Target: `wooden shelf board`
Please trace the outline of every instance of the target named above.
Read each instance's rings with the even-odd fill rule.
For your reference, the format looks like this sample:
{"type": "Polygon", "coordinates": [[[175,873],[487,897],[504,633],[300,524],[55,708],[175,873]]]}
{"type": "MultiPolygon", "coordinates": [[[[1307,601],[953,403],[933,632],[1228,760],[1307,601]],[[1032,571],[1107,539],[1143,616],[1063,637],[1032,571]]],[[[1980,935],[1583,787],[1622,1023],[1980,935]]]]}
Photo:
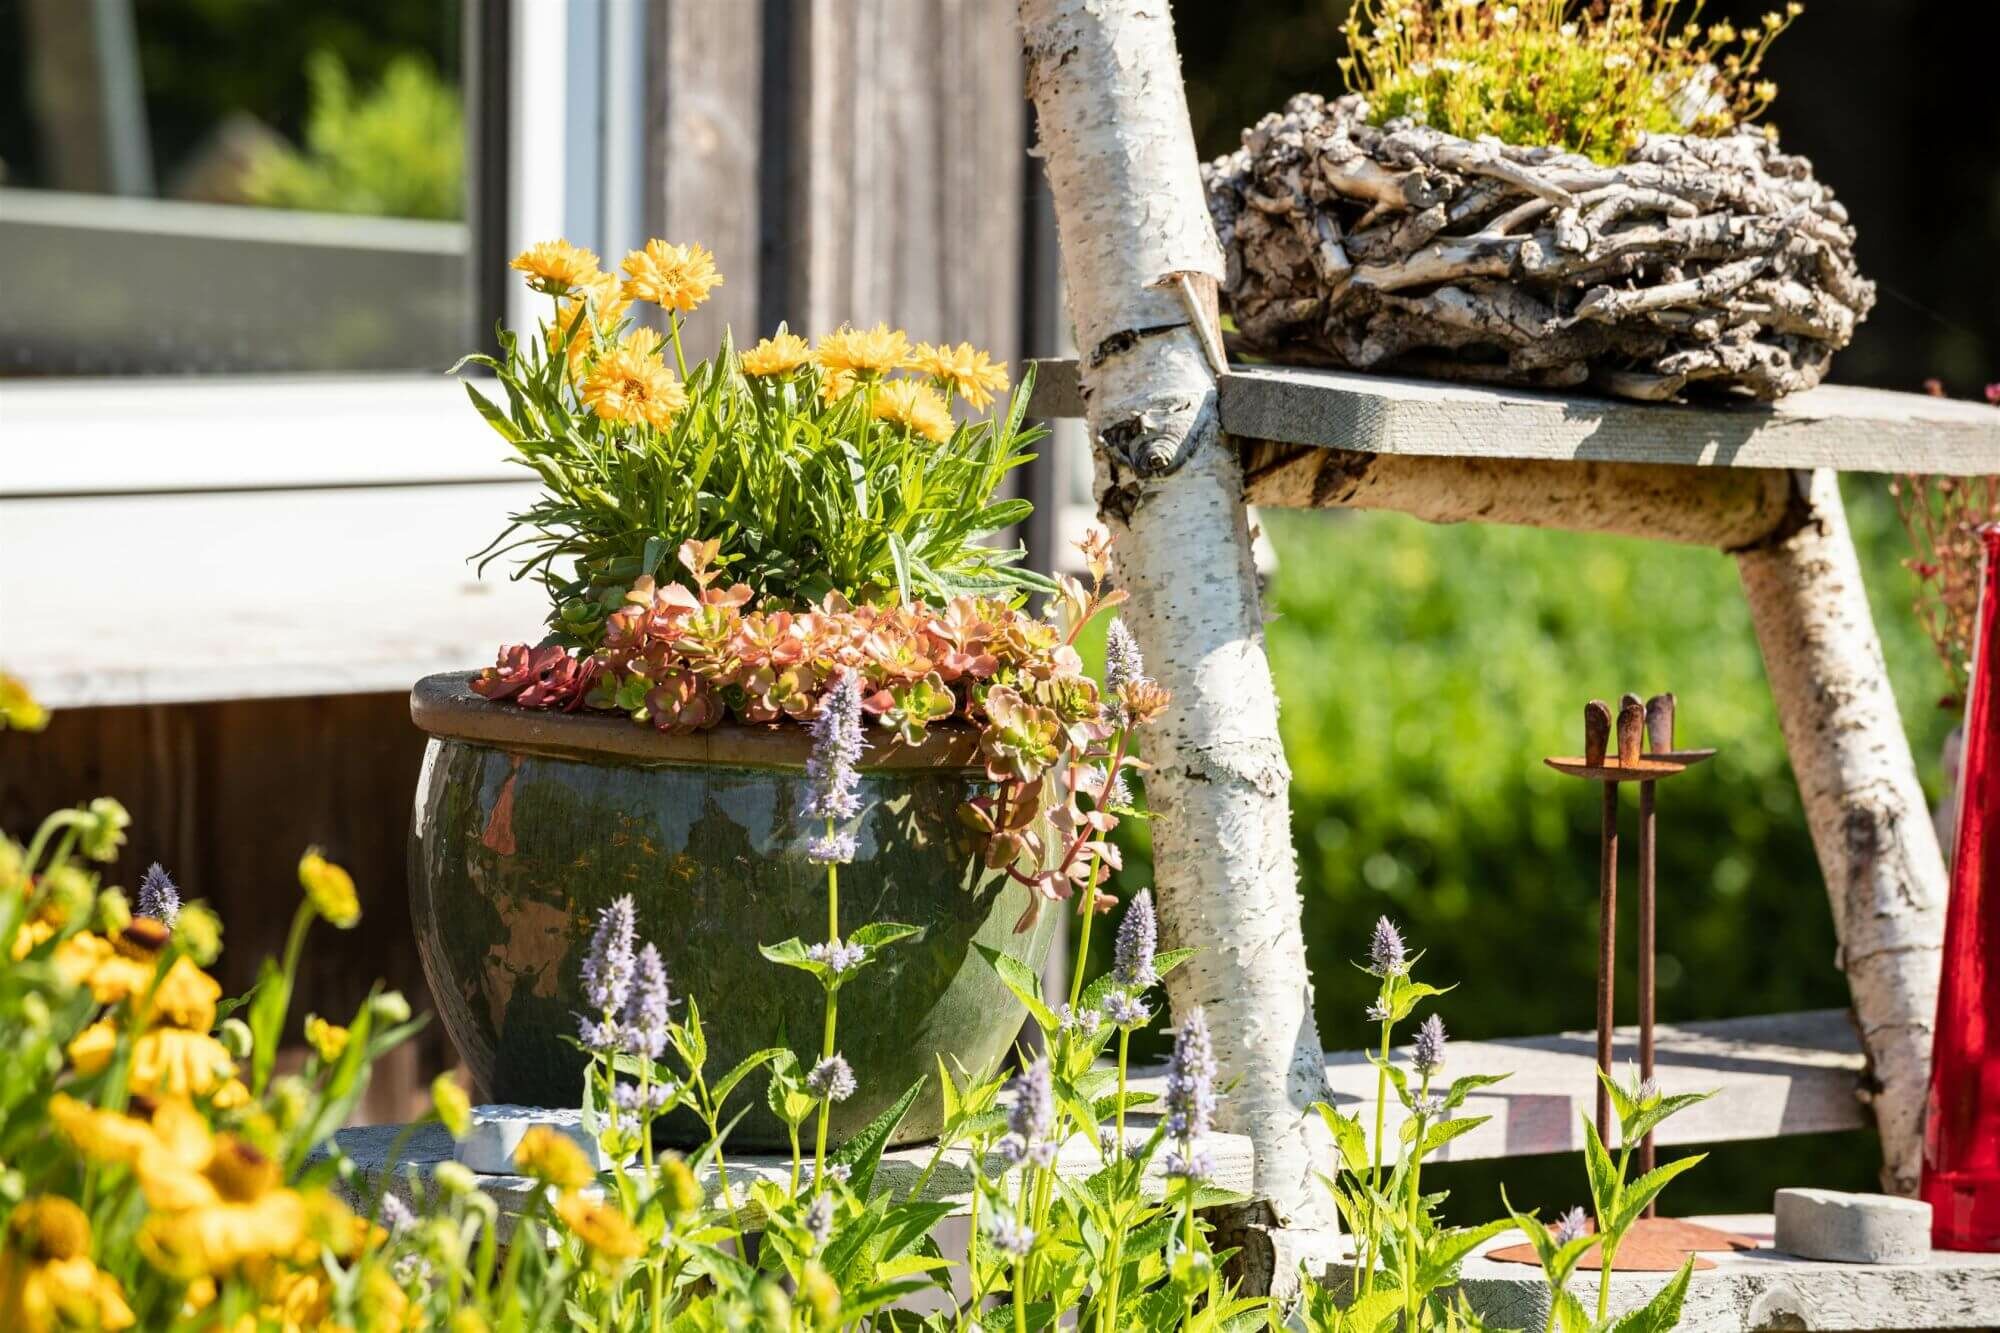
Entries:
{"type": "MultiPolygon", "coordinates": [[[[1769,404],[1659,404],[1290,366],[1234,365],[1219,383],[1222,426],[1240,439],[1407,455],[1656,463],[1711,467],[1796,469],[1826,467],[1853,472],[1981,475],[2000,472],[2000,411],[1984,404],[1831,384],[1769,404]]],[[[1031,414],[1046,418],[1082,414],[1075,361],[1041,361],[1031,414]]]]}

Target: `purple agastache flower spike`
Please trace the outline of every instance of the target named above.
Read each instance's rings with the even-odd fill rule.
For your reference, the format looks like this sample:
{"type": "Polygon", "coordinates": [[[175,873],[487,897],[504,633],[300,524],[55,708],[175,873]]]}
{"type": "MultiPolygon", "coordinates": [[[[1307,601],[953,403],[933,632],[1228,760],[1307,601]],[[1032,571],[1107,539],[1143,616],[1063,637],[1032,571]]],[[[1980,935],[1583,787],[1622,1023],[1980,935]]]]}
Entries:
{"type": "Polygon", "coordinates": [[[1188,1145],[1207,1134],[1211,1128],[1216,1101],[1213,1085],[1216,1067],[1204,1013],[1198,1006],[1190,1011],[1177,1033],[1168,1071],[1165,1101],[1169,1113],[1165,1124],[1168,1135],[1188,1145]]]}
{"type": "Polygon", "coordinates": [[[650,1112],[656,1113],[664,1107],[675,1091],[674,1085],[667,1083],[652,1084],[643,1089],[637,1083],[621,1082],[616,1085],[613,1094],[614,1102],[619,1108],[633,1113],[650,1112]]]}
{"type": "Polygon", "coordinates": [[[854,860],[858,851],[858,840],[852,831],[837,830],[832,832],[816,835],[808,840],[805,851],[808,859],[821,864],[835,863],[846,864],[854,860]]]}
{"type": "Polygon", "coordinates": [[[416,1218],[406,1202],[392,1192],[384,1191],[380,1197],[380,1217],[385,1228],[392,1233],[400,1234],[416,1224],[416,1218]]]}
{"type": "Polygon", "coordinates": [[[623,1044],[626,1051],[658,1061],[668,1047],[671,999],[664,964],[656,947],[648,941],[641,949],[637,957],[635,982],[629,989],[623,1012],[623,1044]]]}
{"type": "Polygon", "coordinates": [[[624,1009],[635,972],[635,923],[633,898],[624,894],[600,912],[582,967],[585,998],[596,1013],[617,1015],[624,1009]]]}
{"type": "Polygon", "coordinates": [[[1015,1259],[1025,1257],[1034,1244],[1035,1232],[1010,1215],[990,1214],[983,1224],[990,1244],[998,1251],[1015,1259]]]}
{"type": "Polygon", "coordinates": [[[1380,1023],[1389,1021],[1391,1010],[1380,998],[1370,1002],[1365,1015],[1369,1021],[1380,1023]]]}
{"type": "Polygon", "coordinates": [[[853,817],[860,811],[857,764],[864,750],[860,676],[850,670],[842,672],[821,700],[819,711],[810,726],[814,746],[806,768],[810,789],[801,810],[804,818],[837,821],[853,817]]]}
{"type": "Polygon", "coordinates": [[[804,1214],[803,1225],[812,1238],[815,1248],[823,1247],[831,1235],[834,1222],[834,1208],[831,1196],[823,1193],[815,1195],[804,1214]]]}
{"type": "Polygon", "coordinates": [[[1588,1233],[1590,1218],[1583,1207],[1575,1206],[1559,1217],[1551,1230],[1551,1237],[1559,1247],[1588,1233]]]}
{"type": "Polygon", "coordinates": [[[1414,1041],[1412,1061],[1416,1071],[1421,1075],[1430,1076],[1443,1067],[1446,1038],[1446,1030],[1439,1015],[1432,1014],[1419,1026],[1414,1041]]]}
{"type": "Polygon", "coordinates": [[[174,924],[181,907],[181,900],[177,886],[158,861],[149,866],[139,884],[137,895],[138,900],[136,914],[156,920],[170,927],[174,924]]]}
{"type": "Polygon", "coordinates": [[[1144,679],[1144,667],[1141,652],[1135,638],[1122,619],[1113,619],[1107,631],[1105,685],[1107,694],[1115,696],[1124,685],[1144,679]]]}
{"type": "Polygon", "coordinates": [[[1009,1132],[996,1147],[1010,1165],[1026,1160],[1044,1168],[1053,1161],[1057,1145],[1048,1139],[1055,1122],[1052,1074],[1046,1057],[1042,1057],[1022,1071],[1009,1086],[1014,1100],[1008,1116],[1009,1132]]]}
{"type": "Polygon", "coordinates": [[[1114,954],[1114,976],[1119,985],[1142,991],[1157,983],[1154,962],[1157,940],[1157,929],[1151,890],[1142,888],[1133,898],[1127,907],[1116,936],[1114,954]]]}
{"type": "Polygon", "coordinates": [[[847,1183],[851,1179],[852,1167],[847,1163],[829,1163],[824,1170],[827,1178],[841,1184],[847,1183]]]}
{"type": "Polygon", "coordinates": [[[805,1078],[806,1087],[815,1097],[832,1102],[841,1102],[853,1094],[858,1085],[850,1067],[842,1055],[837,1053],[818,1062],[805,1078]]]}
{"type": "Polygon", "coordinates": [[[1087,1036],[1095,1033],[1099,1028],[1104,1017],[1099,1009],[1074,1010],[1069,1004],[1064,1003],[1056,1010],[1060,1031],[1077,1032],[1087,1036]]]}
{"type": "Polygon", "coordinates": [[[1151,1020],[1152,1013],[1141,998],[1119,991],[1112,991],[1102,1002],[1104,1018],[1115,1026],[1129,1028],[1141,1027],[1151,1020]]]}
{"type": "Polygon", "coordinates": [[[808,958],[827,967],[837,976],[862,965],[866,958],[866,951],[863,946],[838,941],[813,943],[806,950],[808,958]]]}
{"type": "Polygon", "coordinates": [[[1437,1121],[1445,1118],[1445,1095],[1439,1092],[1428,1092],[1412,1098],[1413,1114],[1426,1121],[1437,1121]]]}
{"type": "Polygon", "coordinates": [[[1209,1153],[1199,1149],[1190,1148],[1170,1152],[1163,1171],[1168,1177],[1200,1181],[1207,1179],[1213,1172],[1213,1161],[1209,1153]]]}
{"type": "Polygon", "coordinates": [[[1400,932],[1386,915],[1379,918],[1375,926],[1370,949],[1369,971],[1379,976],[1398,975],[1407,969],[1406,948],[1400,932]]]}
{"type": "Polygon", "coordinates": [[[1634,1101],[1644,1106],[1657,1102],[1663,1097],[1663,1091],[1656,1079],[1648,1078],[1639,1083],[1634,1092],[1634,1101]]]}

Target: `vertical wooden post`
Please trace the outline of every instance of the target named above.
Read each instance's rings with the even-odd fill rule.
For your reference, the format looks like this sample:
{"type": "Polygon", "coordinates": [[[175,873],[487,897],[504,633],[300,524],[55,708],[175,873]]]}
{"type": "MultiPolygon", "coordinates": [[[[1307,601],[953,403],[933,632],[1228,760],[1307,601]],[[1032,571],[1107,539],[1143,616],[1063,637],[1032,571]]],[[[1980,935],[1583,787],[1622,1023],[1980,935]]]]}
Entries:
{"type": "Polygon", "coordinates": [[[1174,705],[1147,742],[1158,901],[1165,943],[1201,950],[1168,984],[1175,1011],[1206,1008],[1224,1081],[1235,1080],[1221,1122],[1255,1142],[1258,1189],[1281,1218],[1324,1225],[1329,1217],[1306,1124],[1308,1106],[1324,1092],[1323,1055],[1314,1023],[1289,825],[1289,773],[1281,746],[1238,456],[1220,434],[1209,334],[1222,256],[1205,207],[1168,5],[1152,0],[1020,0],[1029,82],[1056,214],[1098,473],[1100,509],[1117,537],[1122,582],[1132,595],[1126,614],[1154,676],[1174,692],[1174,705]]]}
{"type": "Polygon", "coordinates": [[[1872,620],[1835,473],[1820,469],[1809,476],[1809,520],[1781,541],[1738,553],[1739,569],[1826,885],[1839,940],[1839,964],[1846,974],[1876,1087],[1872,1104],[1882,1137],[1884,1189],[1914,1195],[1921,1161],[1923,1116],[1942,943],[1946,875],[1872,620]]]}

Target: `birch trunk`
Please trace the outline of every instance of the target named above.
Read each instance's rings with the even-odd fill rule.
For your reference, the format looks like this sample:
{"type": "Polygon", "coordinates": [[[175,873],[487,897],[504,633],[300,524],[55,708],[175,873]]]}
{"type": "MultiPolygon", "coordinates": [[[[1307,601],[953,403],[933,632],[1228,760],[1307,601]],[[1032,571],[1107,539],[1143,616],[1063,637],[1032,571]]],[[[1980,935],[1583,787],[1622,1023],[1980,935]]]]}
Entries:
{"type": "Polygon", "coordinates": [[[1223,1081],[1240,1080],[1221,1104],[1220,1128],[1250,1136],[1256,1148],[1257,1189],[1283,1220],[1326,1226],[1330,1221],[1306,1127],[1308,1108],[1324,1091],[1323,1056],[1313,1017],[1289,824],[1289,771],[1281,748],[1238,455],[1220,436],[1214,369],[1206,352],[1222,257],[1206,210],[1168,6],[1161,0],[1020,0],[1028,74],[1055,209],[1097,466],[1099,505],[1117,540],[1122,582],[1132,596],[1125,614],[1155,678],[1174,692],[1174,705],[1146,740],[1162,943],[1201,950],[1168,980],[1174,1011],[1206,1008],[1223,1081]]]}
{"type": "Polygon", "coordinates": [[[1773,546],[1739,553],[1739,568],[1829,896],[1839,941],[1839,964],[1846,973],[1875,1084],[1872,1100],[1884,1151],[1883,1188],[1911,1196],[1917,1189],[1947,887],[1942,857],[1888,680],[1834,472],[1813,472],[1808,493],[1811,516],[1804,526],[1773,546]]]}

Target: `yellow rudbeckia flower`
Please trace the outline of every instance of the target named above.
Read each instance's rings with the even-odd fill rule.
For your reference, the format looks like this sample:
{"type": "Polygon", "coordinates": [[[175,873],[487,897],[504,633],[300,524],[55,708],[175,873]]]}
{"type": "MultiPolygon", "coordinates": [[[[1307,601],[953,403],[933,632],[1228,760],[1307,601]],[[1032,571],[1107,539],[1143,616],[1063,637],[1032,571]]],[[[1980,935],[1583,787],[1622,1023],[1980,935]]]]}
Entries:
{"type": "MultiPolygon", "coordinates": [[[[304,1197],[282,1185],[277,1163],[244,1141],[227,1135],[215,1140],[208,1161],[196,1176],[189,1172],[171,1180],[174,1197],[185,1206],[156,1211],[143,1226],[138,1239],[142,1250],[158,1269],[183,1278],[221,1275],[256,1260],[293,1255],[306,1240],[311,1213],[304,1197]]],[[[149,1181],[142,1163],[142,1184],[152,1201],[154,1187],[164,1195],[169,1182],[165,1170],[149,1181]]]]}
{"type": "Polygon", "coordinates": [[[321,916],[339,929],[350,929],[361,918],[358,897],[352,878],[345,869],[323,857],[317,849],[309,849],[301,858],[298,869],[300,883],[308,898],[321,916]]]}
{"type": "Polygon", "coordinates": [[[596,361],[581,389],[583,400],[599,417],[616,422],[648,425],[664,430],[687,404],[686,392],[656,356],[623,345],[596,361]]]}
{"type": "Polygon", "coordinates": [[[832,372],[848,371],[859,377],[875,376],[904,367],[909,357],[909,338],[903,330],[892,330],[883,322],[862,331],[847,325],[822,337],[814,353],[815,359],[822,368],[832,372]]]}
{"type": "Polygon", "coordinates": [[[554,1209],[569,1232],[584,1245],[594,1259],[614,1264],[637,1257],[644,1252],[644,1241],[634,1226],[616,1206],[608,1202],[593,1200],[572,1189],[561,1195],[554,1209]]]}
{"type": "Polygon", "coordinates": [[[740,366],[744,374],[755,377],[772,377],[792,373],[810,362],[812,354],[810,346],[804,338],[782,329],[777,333],[764,339],[740,356],[740,366]]]}
{"type": "Polygon", "coordinates": [[[955,425],[947,403],[938,393],[921,382],[909,380],[894,380],[878,385],[872,405],[873,417],[904,426],[931,442],[943,443],[951,438],[955,425]]]}
{"type": "MultiPolygon", "coordinates": [[[[234,1078],[235,1064],[225,1047],[208,1033],[161,1026],[142,1033],[133,1043],[130,1086],[133,1091],[156,1097],[190,1098],[212,1095],[234,1078]]],[[[110,1020],[100,1020],[75,1037],[67,1050],[72,1066],[78,1073],[88,1077],[105,1069],[116,1049],[119,1034],[110,1020]]]]}
{"type": "Polygon", "coordinates": [[[1007,362],[993,362],[988,353],[974,348],[968,343],[962,342],[956,345],[920,343],[910,357],[910,367],[940,382],[942,386],[955,393],[976,410],[983,411],[993,400],[994,394],[1008,387],[1007,362]]]}
{"type": "Polygon", "coordinates": [[[677,245],[653,238],[642,249],[628,252],[621,267],[628,276],[622,290],[629,299],[648,301],[686,314],[695,310],[724,279],[715,266],[713,254],[700,244],[677,245]]]}
{"type": "Polygon", "coordinates": [[[120,1331],[136,1322],[116,1279],[98,1270],[90,1258],[91,1232],[88,1218],[74,1202],[58,1196],[39,1196],[20,1203],[8,1219],[6,1246],[0,1249],[0,1327],[12,1333],[46,1333],[83,1328],[120,1331]]]}
{"type": "Polygon", "coordinates": [[[521,1173],[563,1190],[575,1190],[591,1182],[596,1174],[586,1154],[573,1138],[546,1125],[536,1125],[527,1130],[516,1149],[513,1162],[521,1173]]]}
{"type": "Polygon", "coordinates": [[[598,257],[590,250],[575,246],[561,238],[534,244],[510,261],[509,268],[527,274],[529,286],[550,295],[562,295],[598,272],[598,257]]]}

